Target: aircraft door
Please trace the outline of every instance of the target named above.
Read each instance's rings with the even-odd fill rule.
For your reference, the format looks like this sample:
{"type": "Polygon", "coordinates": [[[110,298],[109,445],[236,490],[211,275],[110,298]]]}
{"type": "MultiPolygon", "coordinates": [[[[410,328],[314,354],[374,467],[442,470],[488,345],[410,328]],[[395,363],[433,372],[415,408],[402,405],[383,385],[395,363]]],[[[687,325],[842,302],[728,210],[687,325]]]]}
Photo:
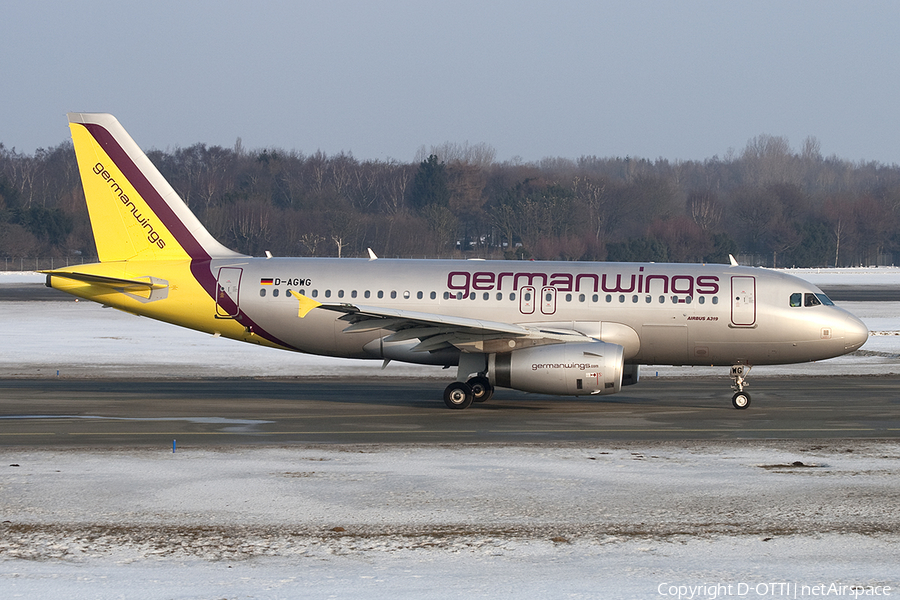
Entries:
{"type": "Polygon", "coordinates": [[[736,326],[754,326],[756,318],[755,291],[755,276],[732,276],[731,281],[731,294],[732,314],[731,316],[732,324],[736,326]]]}
{"type": "Polygon", "coordinates": [[[531,286],[526,286],[519,289],[520,312],[523,314],[533,314],[535,310],[535,288],[531,286]]]}
{"type": "Polygon", "coordinates": [[[557,290],[553,287],[543,287],[541,291],[541,312],[546,315],[551,315],[555,313],[556,307],[556,302],[557,290]]]}
{"type": "Polygon", "coordinates": [[[216,316],[222,318],[232,318],[237,316],[239,311],[239,298],[240,282],[242,274],[242,269],[233,267],[221,267],[219,271],[217,279],[216,304],[216,316]]]}

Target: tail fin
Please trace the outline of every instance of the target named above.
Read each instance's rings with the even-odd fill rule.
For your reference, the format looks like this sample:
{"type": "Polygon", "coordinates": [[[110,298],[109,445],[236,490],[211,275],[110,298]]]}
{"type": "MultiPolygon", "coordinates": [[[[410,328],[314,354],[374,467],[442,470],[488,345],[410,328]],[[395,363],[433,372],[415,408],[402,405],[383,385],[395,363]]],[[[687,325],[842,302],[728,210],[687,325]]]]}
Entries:
{"type": "Polygon", "coordinates": [[[100,262],[131,260],[197,260],[243,256],[226,248],[213,238],[116,119],[112,115],[99,113],[68,113],[69,123],[100,262]]]}

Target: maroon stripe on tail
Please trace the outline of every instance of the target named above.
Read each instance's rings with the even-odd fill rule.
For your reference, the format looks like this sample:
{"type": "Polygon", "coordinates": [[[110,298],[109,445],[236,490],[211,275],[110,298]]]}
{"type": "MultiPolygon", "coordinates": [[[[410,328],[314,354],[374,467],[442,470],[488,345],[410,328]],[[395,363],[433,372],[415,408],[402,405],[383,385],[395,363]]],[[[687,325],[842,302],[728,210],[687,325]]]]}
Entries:
{"type": "Polygon", "coordinates": [[[103,126],[96,124],[83,124],[136,190],[163,224],[193,260],[209,260],[211,257],[174,212],[114,138],[103,126]]]}

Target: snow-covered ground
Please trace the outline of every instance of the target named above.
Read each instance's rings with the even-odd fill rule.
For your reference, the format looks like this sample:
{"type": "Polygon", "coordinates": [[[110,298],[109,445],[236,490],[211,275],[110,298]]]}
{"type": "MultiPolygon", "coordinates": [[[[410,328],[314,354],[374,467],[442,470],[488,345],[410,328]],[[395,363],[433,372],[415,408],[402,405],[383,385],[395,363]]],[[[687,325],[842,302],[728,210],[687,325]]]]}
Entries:
{"type": "MultiPolygon", "coordinates": [[[[822,441],[616,443],[603,446],[541,446],[190,448],[169,451],[91,449],[43,450],[0,447],[0,598],[166,598],[735,598],[900,596],[900,441],[822,441]]],[[[448,376],[441,369],[369,362],[310,357],[215,338],[83,302],[0,302],[0,377],[63,377],[126,376],[140,363],[143,375],[359,375],[362,368],[374,376],[448,376]]],[[[841,304],[862,318],[874,334],[860,353],[815,364],[754,369],[754,377],[783,373],[900,373],[900,303],[859,302],[841,304]]],[[[876,269],[864,273],[826,272],[801,274],[819,285],[899,285],[899,269],[876,269]]],[[[0,275],[0,283],[42,282],[42,275],[0,275]]],[[[659,368],[660,375],[705,374],[705,369],[659,368]]]]}
{"type": "Polygon", "coordinates": [[[900,286],[900,268],[893,266],[886,266],[882,267],[834,268],[809,268],[779,269],[779,271],[799,277],[819,286],[829,287],[834,286],[900,286]]]}
{"type": "Polygon", "coordinates": [[[0,501],[0,592],[3,598],[504,598],[649,598],[678,596],[678,586],[725,586],[692,597],[778,598],[766,584],[798,585],[796,597],[814,597],[800,586],[824,585],[890,586],[895,596],[900,588],[897,479],[900,474],[900,446],[895,442],[831,442],[702,442],[619,444],[607,447],[396,447],[183,449],[179,451],[57,451],[5,450],[0,501]]]}

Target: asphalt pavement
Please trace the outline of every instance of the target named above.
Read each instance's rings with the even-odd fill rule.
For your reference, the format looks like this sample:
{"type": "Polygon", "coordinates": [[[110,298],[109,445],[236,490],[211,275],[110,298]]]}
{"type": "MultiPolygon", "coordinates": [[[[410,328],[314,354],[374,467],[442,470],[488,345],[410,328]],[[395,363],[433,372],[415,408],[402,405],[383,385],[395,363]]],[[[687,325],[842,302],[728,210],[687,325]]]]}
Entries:
{"type": "Polygon", "coordinates": [[[571,398],[499,390],[489,402],[460,411],[446,408],[441,399],[443,384],[436,381],[264,379],[123,380],[55,379],[0,381],[0,445],[34,447],[169,446],[173,443],[198,447],[246,444],[473,444],[762,439],[900,439],[900,376],[751,379],[752,406],[745,410],[735,410],[730,403],[730,380],[723,378],[650,378],[613,396],[571,398]]]}

